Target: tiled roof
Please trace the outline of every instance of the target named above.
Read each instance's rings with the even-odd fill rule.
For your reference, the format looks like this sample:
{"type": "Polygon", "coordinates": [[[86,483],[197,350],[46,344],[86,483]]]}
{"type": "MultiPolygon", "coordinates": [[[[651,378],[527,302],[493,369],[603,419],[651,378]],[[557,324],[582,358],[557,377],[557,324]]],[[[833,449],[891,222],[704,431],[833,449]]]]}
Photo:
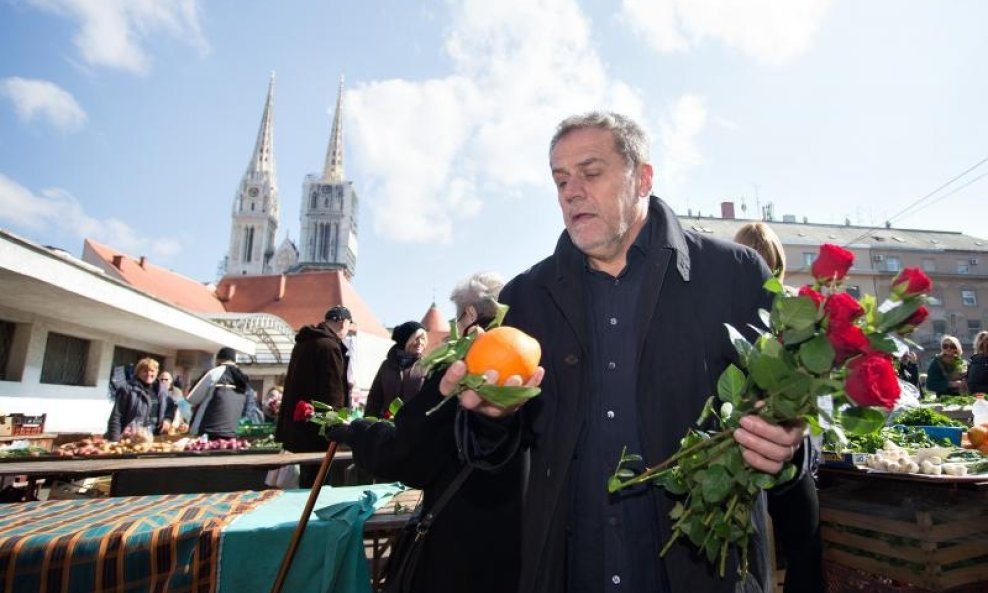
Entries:
{"type": "Polygon", "coordinates": [[[162,300],[196,313],[220,313],[226,310],[209,286],[162,267],[152,264],[146,257],[134,258],[120,251],[87,238],[84,242],[82,260],[102,269],[108,275],[156,297],[162,300]]]}
{"type": "Polygon", "coordinates": [[[346,278],[343,270],[321,270],[282,275],[250,276],[229,276],[222,279],[215,291],[229,312],[261,312],[273,314],[285,320],[296,331],[304,326],[322,321],[327,310],[340,303],[351,311],[356,331],[369,333],[389,339],[390,335],[346,278]]]}
{"type": "Polygon", "coordinates": [[[429,341],[427,351],[430,351],[447,339],[449,335],[449,322],[443,319],[442,314],[434,302],[432,304],[420,322],[427,331],[429,341]]]}

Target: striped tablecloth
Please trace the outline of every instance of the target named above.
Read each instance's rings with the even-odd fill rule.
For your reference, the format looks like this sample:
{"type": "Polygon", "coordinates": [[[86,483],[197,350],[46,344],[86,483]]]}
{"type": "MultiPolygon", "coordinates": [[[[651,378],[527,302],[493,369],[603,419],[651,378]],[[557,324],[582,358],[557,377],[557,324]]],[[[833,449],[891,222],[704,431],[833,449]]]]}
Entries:
{"type": "Polygon", "coordinates": [[[54,592],[135,593],[139,591],[214,593],[216,589],[221,530],[233,519],[281,495],[280,490],[222,493],[125,497],[85,500],[16,503],[0,505],[0,590],[8,592],[54,592]]]}

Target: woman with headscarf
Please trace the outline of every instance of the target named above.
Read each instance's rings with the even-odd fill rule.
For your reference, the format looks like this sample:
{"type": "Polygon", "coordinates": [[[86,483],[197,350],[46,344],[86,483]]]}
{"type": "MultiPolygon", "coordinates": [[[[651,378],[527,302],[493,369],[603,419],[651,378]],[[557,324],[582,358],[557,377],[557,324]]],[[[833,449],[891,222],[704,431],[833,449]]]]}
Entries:
{"type": "Polygon", "coordinates": [[[928,367],[926,389],[940,395],[959,395],[965,393],[967,389],[966,384],[967,365],[963,357],[963,352],[960,342],[955,336],[945,335],[941,339],[941,352],[933,357],[928,367]]]}
{"type": "Polygon", "coordinates": [[[408,321],[395,327],[391,336],[395,344],[388,352],[386,358],[382,363],[371,386],[364,412],[365,416],[380,418],[390,417],[389,408],[394,399],[400,398],[404,401],[416,394],[422,386],[424,378],[421,368],[414,364],[423,356],[428,343],[428,336],[423,326],[415,321],[408,321]]]}

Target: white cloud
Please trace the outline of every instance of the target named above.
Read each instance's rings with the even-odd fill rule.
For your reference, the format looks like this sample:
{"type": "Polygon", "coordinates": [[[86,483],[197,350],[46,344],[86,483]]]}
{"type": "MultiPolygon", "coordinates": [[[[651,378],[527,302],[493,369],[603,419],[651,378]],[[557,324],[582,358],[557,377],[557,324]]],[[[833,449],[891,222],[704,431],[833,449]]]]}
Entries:
{"type": "Polygon", "coordinates": [[[703,99],[694,95],[684,95],[674,101],[660,126],[659,140],[661,152],[658,163],[656,188],[660,195],[673,194],[685,183],[690,170],[704,161],[696,138],[706,126],[708,117],[707,110],[703,99]]]}
{"type": "Polygon", "coordinates": [[[0,222],[31,231],[44,231],[47,236],[52,228],[79,240],[90,238],[132,254],[145,253],[155,257],[166,258],[177,254],[181,249],[180,243],[171,238],[147,238],[120,219],[113,217],[98,219],[88,215],[77,199],[67,191],[58,188],[44,189],[37,195],[0,172],[0,222]]]}
{"type": "Polygon", "coordinates": [[[391,79],[358,86],[345,95],[349,145],[362,169],[361,178],[369,181],[364,193],[373,212],[375,231],[397,240],[425,242],[450,240],[455,223],[478,215],[486,196],[513,196],[521,186],[551,187],[547,170],[547,146],[554,124],[569,114],[599,108],[615,109],[641,120],[642,100],[634,88],[608,77],[604,64],[591,44],[589,24],[573,0],[467,0],[451,6],[452,18],[444,47],[453,64],[453,73],[444,78],[418,82],[391,79]]]}
{"type": "Polygon", "coordinates": [[[52,82],[41,80],[10,77],[0,80],[0,94],[6,95],[12,102],[18,116],[24,121],[29,122],[36,117],[47,119],[51,125],[61,130],[70,131],[77,130],[83,126],[87,118],[86,114],[71,94],[52,82]]]}
{"type": "Polygon", "coordinates": [[[203,53],[209,52],[209,46],[203,35],[199,21],[199,0],[27,0],[36,7],[78,21],[79,29],[73,40],[84,61],[89,64],[123,70],[141,74],[149,72],[151,60],[142,44],[153,35],[160,32],[188,43],[203,53]]]}
{"type": "Polygon", "coordinates": [[[709,39],[720,42],[762,63],[776,65],[789,63],[807,51],[823,19],[834,0],[623,0],[620,17],[639,37],[659,53],[685,52],[709,39]]]}

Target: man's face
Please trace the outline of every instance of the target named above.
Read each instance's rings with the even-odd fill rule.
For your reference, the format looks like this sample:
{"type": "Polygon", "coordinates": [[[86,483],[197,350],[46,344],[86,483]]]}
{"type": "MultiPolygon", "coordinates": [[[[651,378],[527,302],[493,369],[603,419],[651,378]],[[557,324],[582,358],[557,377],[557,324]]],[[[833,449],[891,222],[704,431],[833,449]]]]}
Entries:
{"type": "Polygon", "coordinates": [[[330,327],[337,335],[342,340],[347,336],[350,330],[351,324],[351,319],[336,319],[334,318],[327,321],[330,327]]]}
{"type": "Polygon", "coordinates": [[[627,251],[647,217],[648,194],[651,188],[652,169],[649,164],[642,164],[632,170],[617,150],[611,131],[595,128],[587,128],[570,132],[558,141],[550,156],[550,164],[565,225],[572,241],[591,261],[594,267],[616,274],[623,268],[627,251]]]}
{"type": "Polygon", "coordinates": [[[158,374],[158,370],[151,367],[144,367],[137,375],[138,379],[145,384],[149,385],[154,382],[158,374]]]}

